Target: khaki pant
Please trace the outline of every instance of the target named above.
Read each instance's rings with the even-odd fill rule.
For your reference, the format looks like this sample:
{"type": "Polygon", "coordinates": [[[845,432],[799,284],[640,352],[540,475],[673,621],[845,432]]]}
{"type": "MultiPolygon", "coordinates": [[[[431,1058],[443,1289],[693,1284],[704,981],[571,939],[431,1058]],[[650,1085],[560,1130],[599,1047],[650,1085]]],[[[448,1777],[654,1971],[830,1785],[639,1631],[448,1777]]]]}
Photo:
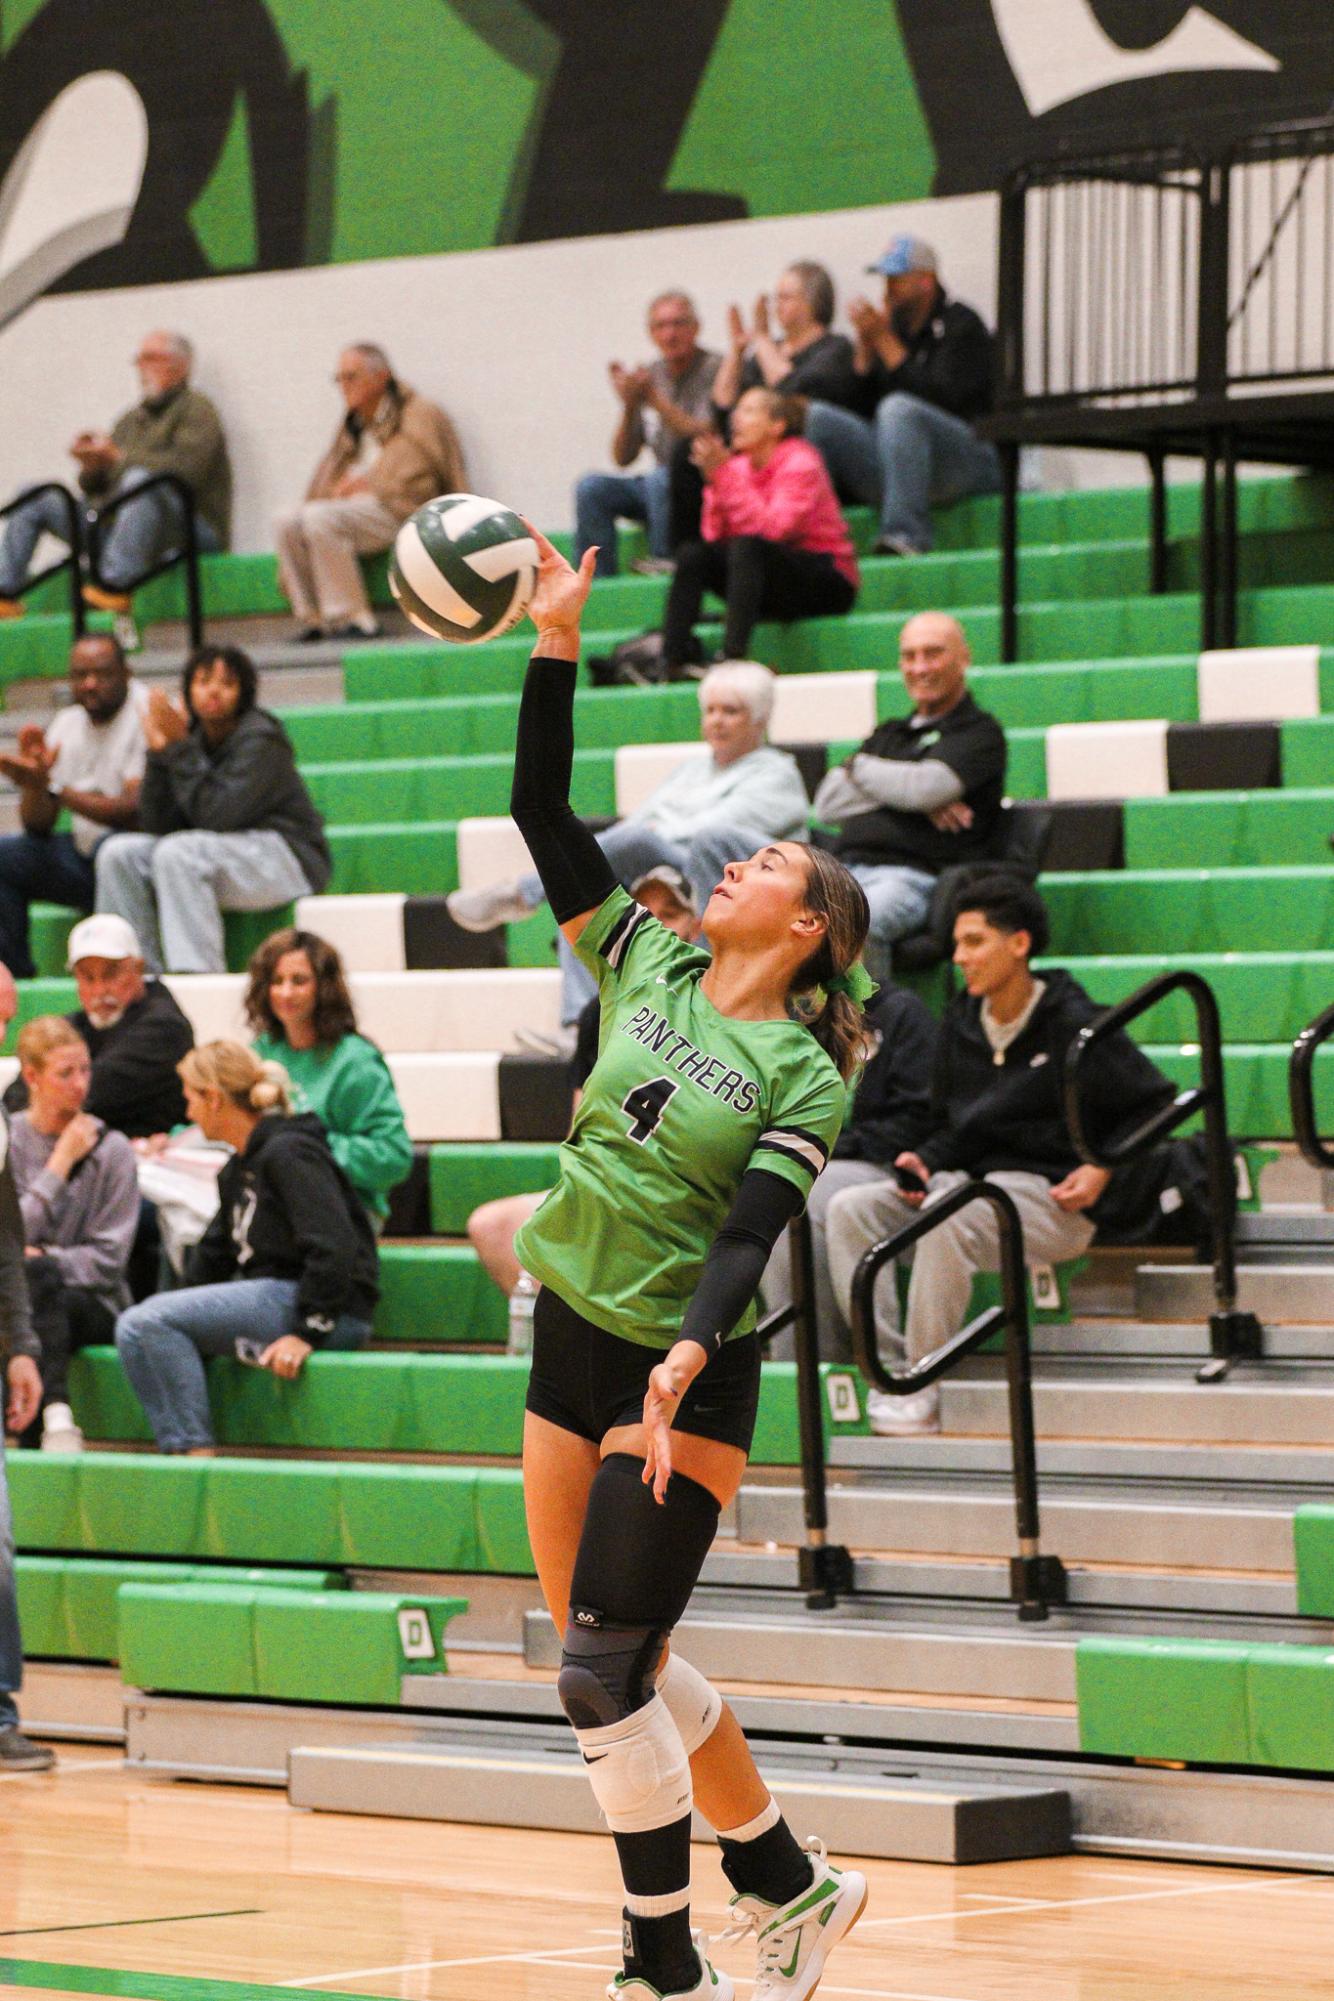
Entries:
{"type": "MultiPolygon", "coordinates": [[[[884,1266],[877,1280],[875,1299],[877,1348],[885,1357],[906,1354],[910,1365],[922,1360],[958,1332],[964,1323],[974,1274],[999,1270],[998,1226],[991,1206],[978,1200],[917,1242],[908,1296],[906,1335],[900,1333],[893,1264],[884,1266]]],[[[894,1181],[888,1180],[842,1188],[830,1201],[825,1222],[829,1273],[839,1309],[850,1320],[851,1283],[859,1261],[871,1245],[888,1237],[921,1212],[904,1201],[894,1181]]],[[[1066,1214],[1052,1199],[1048,1181],[1038,1174],[1001,1171],[985,1177],[1012,1196],[1022,1224],[1026,1264],[1055,1263],[1082,1255],[1094,1237],[1094,1226],[1084,1214],[1066,1214]]],[[[927,1205],[968,1178],[954,1171],[933,1174],[928,1186],[927,1205]]]]}
{"type": "Polygon", "coordinates": [[[299,622],[333,629],[371,616],[357,556],[379,552],[391,545],[400,523],[373,494],[363,493],[343,498],[309,501],[275,518],[274,527],[281,585],[299,622]]]}

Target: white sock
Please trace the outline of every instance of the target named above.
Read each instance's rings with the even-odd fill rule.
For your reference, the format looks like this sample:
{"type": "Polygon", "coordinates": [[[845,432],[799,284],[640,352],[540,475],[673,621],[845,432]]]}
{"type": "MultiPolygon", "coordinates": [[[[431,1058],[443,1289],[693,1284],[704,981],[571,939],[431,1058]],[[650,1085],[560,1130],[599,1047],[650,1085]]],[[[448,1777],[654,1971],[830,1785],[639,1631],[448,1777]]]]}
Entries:
{"type": "Polygon", "coordinates": [[[53,1402],[46,1405],[43,1416],[43,1431],[67,1430],[76,1428],[71,1406],[65,1402],[53,1402]]]}

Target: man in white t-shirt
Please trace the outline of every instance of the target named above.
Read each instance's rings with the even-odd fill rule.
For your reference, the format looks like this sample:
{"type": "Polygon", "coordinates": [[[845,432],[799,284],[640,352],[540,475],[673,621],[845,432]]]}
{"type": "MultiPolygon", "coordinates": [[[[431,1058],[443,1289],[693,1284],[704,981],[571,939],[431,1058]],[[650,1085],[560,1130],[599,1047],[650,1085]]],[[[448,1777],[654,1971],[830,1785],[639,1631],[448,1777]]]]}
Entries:
{"type": "Polygon", "coordinates": [[[77,639],[71,651],[68,676],[73,703],[58,713],[46,731],[33,724],[20,730],[18,754],[0,754],[0,772],[18,787],[22,834],[0,838],[0,961],[19,979],[35,973],[29,942],[29,905],[35,900],[49,900],[88,912],[93,908],[95,889],[93,854],[106,833],[139,828],[139,793],[148,751],[141,721],[147,693],[133,679],[123,650],[112,634],[96,633],[77,639]],[[55,831],[62,809],[70,813],[69,831],[55,831]]]}

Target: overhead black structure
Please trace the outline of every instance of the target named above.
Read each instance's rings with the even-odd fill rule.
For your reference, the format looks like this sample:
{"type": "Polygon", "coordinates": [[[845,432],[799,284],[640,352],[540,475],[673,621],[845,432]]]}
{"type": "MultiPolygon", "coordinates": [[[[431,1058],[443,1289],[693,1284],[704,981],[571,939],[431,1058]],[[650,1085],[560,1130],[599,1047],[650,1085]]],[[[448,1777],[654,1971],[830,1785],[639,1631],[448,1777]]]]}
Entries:
{"type": "Polygon", "coordinates": [[[997,406],[978,428],[998,444],[1004,469],[1001,508],[1002,659],[1019,658],[1018,484],[1020,451],[1025,444],[1083,447],[1142,453],[1148,464],[1146,589],[1161,593],[1168,583],[1168,528],[1164,462],[1169,453],[1200,458],[1200,644],[1229,647],[1237,642],[1237,463],[1244,460],[1334,469],[1334,117],[1272,127],[1207,150],[1162,146],[1094,157],[1032,162],[1013,173],[1002,190],[999,257],[997,406]]]}

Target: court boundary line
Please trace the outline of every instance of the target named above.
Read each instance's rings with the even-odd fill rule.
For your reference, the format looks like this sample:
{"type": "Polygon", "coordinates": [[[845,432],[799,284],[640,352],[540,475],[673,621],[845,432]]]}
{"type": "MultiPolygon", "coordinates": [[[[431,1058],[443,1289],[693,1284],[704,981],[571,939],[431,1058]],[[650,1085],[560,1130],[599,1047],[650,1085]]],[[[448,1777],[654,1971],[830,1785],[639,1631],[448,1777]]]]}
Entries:
{"type": "Polygon", "coordinates": [[[152,1925],[266,1914],[261,1906],[252,1908],[214,1912],[173,1914],[157,1917],[142,1917],[124,1920],[108,1920],[61,1925],[0,1930],[0,1938],[11,1938],[152,1925]]]}

